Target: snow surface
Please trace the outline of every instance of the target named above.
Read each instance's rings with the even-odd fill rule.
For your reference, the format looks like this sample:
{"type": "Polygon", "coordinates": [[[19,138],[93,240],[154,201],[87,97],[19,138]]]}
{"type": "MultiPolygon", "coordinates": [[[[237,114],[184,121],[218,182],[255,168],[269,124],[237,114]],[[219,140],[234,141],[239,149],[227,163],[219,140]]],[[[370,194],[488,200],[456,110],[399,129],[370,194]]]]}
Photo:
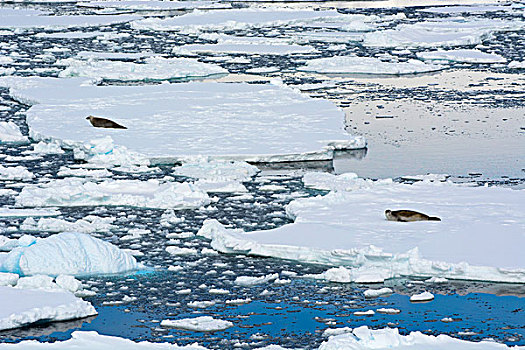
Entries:
{"type": "Polygon", "coordinates": [[[19,127],[13,122],[6,122],[2,121],[0,124],[0,143],[29,143],[28,138],[22,134],[19,127]]]}
{"type": "Polygon", "coordinates": [[[41,343],[35,340],[28,340],[15,344],[0,344],[0,349],[11,349],[15,350],[20,349],[26,350],[41,349],[94,350],[92,349],[103,350],[142,350],[146,349],[157,350],[207,350],[205,348],[196,344],[181,346],[174,344],[145,342],[134,342],[128,339],[112,336],[100,335],[96,332],[76,331],[71,334],[72,338],[65,341],[57,341],[53,343],[41,343]]]}
{"type": "MultiPolygon", "coordinates": [[[[444,349],[451,350],[462,349],[460,350],[512,349],[503,344],[499,344],[492,341],[471,342],[453,338],[447,335],[440,335],[436,336],[423,334],[420,332],[412,332],[407,336],[400,335],[397,328],[393,329],[387,328],[375,330],[370,329],[366,326],[362,326],[354,329],[352,333],[346,333],[331,337],[320,345],[319,350],[364,350],[373,349],[382,350],[391,349],[406,350],[413,349],[440,350],[444,349]]],[[[522,349],[525,347],[512,347],[515,350],[522,349]]]]}
{"type": "Polygon", "coordinates": [[[450,61],[454,62],[475,63],[483,63],[487,64],[492,63],[505,63],[506,59],[499,55],[486,53],[478,50],[472,49],[458,49],[456,50],[441,50],[426,52],[421,52],[416,54],[418,58],[425,60],[450,61]]]}
{"type": "Polygon", "coordinates": [[[59,211],[51,209],[29,209],[7,208],[0,208],[0,217],[29,217],[33,216],[37,217],[56,216],[60,215],[59,211]]]}
{"type": "Polygon", "coordinates": [[[43,322],[62,321],[76,319],[96,315],[97,313],[91,304],[76,297],[72,293],[61,290],[43,290],[19,289],[7,286],[0,286],[0,330],[12,329],[29,325],[38,322],[43,322]]]}
{"type": "Polygon", "coordinates": [[[23,166],[5,167],[1,165],[0,166],[0,180],[29,180],[33,178],[34,178],[34,174],[29,171],[23,166]]]}
{"type": "Polygon", "coordinates": [[[398,75],[432,72],[443,70],[446,66],[425,63],[418,60],[411,59],[406,62],[385,62],[373,57],[334,56],[334,57],[321,58],[308,61],[306,65],[296,68],[300,71],[323,73],[340,74],[369,74],[392,75],[398,75]]]}
{"type": "MultiPolygon", "coordinates": [[[[9,86],[12,95],[20,100],[35,104],[26,113],[32,139],[58,139],[63,147],[75,148],[95,139],[110,136],[116,145],[124,146],[130,151],[145,155],[154,163],[167,163],[201,155],[250,161],[281,161],[333,159],[333,149],[350,149],[365,148],[365,138],[348,135],[343,128],[344,113],[329,101],[311,98],[285,86],[269,84],[263,85],[240,83],[207,83],[199,82],[142,86],[92,86],[89,80],[74,78],[69,79],[1,77],[0,86],[9,86]],[[125,130],[93,128],[84,118],[89,115],[107,117],[129,128],[125,130]]],[[[100,153],[114,154],[115,150],[106,146],[100,153]]]]}
{"type": "Polygon", "coordinates": [[[164,11],[192,9],[226,9],[231,8],[231,5],[227,3],[212,1],[170,1],[148,0],[127,0],[125,1],[93,1],[79,2],[78,6],[84,7],[109,8],[123,10],[147,10],[164,11]]]}
{"type": "Polygon", "coordinates": [[[57,61],[56,65],[68,67],[59,73],[59,77],[81,77],[100,78],[114,80],[124,80],[128,81],[147,80],[149,81],[184,78],[190,79],[203,78],[218,74],[226,74],[229,72],[222,67],[212,64],[199,62],[195,59],[185,58],[174,58],[150,57],[145,59],[143,63],[108,61],[99,60],[95,59],[81,60],[74,58],[70,58],[57,61]]]}
{"type": "Polygon", "coordinates": [[[165,320],[161,321],[160,326],[165,327],[174,328],[184,330],[206,332],[220,331],[232,327],[234,323],[227,321],[214,319],[213,317],[207,316],[200,316],[200,317],[175,320],[165,320]]]}
{"type": "Polygon", "coordinates": [[[140,269],[144,266],[137,262],[134,257],[111,244],[86,234],[68,232],[54,235],[34,241],[32,244],[15,248],[8,253],[0,253],[0,272],[16,273],[20,275],[35,275],[40,274],[56,276],[64,274],[76,276],[99,274],[124,273],[140,269]]]}
{"type": "Polygon", "coordinates": [[[34,207],[59,206],[122,205],[126,206],[169,209],[182,209],[197,208],[210,203],[208,195],[202,190],[190,183],[161,183],[154,179],[146,181],[134,180],[108,180],[97,183],[75,178],[68,178],[64,179],[54,180],[44,184],[25,186],[15,199],[17,206],[34,207]]]}
{"type": "MultiPolygon", "coordinates": [[[[359,281],[380,282],[385,279],[400,276],[440,277],[457,279],[516,282],[523,283],[525,279],[525,261],[520,250],[525,243],[525,218],[522,213],[525,202],[525,191],[494,187],[466,187],[447,182],[435,182],[423,181],[411,185],[395,183],[390,180],[375,181],[349,178],[346,188],[323,196],[293,200],[286,208],[287,214],[296,221],[276,229],[246,233],[240,230],[227,229],[215,220],[206,220],[198,234],[211,239],[212,248],[224,253],[239,253],[282,258],[342,267],[326,271],[317,277],[344,282],[359,281]],[[386,209],[409,209],[416,210],[442,218],[441,222],[430,221],[406,223],[387,221],[384,215],[386,209]]],[[[336,184],[337,176],[332,175],[336,184]]]]}
{"type": "Polygon", "coordinates": [[[392,47],[428,47],[451,46],[457,46],[479,44],[493,33],[499,31],[519,30],[525,26],[525,22],[521,21],[512,21],[493,19],[467,19],[460,17],[456,18],[452,18],[399,25],[393,29],[366,33],[364,37],[364,45],[369,46],[392,47]]]}

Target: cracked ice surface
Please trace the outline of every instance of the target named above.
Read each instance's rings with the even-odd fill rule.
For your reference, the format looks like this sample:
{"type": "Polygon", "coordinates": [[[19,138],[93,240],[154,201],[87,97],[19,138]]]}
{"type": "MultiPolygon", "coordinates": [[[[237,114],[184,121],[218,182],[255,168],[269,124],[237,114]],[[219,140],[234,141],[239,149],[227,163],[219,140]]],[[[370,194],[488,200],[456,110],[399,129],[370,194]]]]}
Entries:
{"type": "Polygon", "coordinates": [[[63,321],[87,317],[97,314],[93,306],[88,302],[76,297],[72,293],[62,290],[48,290],[22,289],[5,286],[0,286],[0,330],[11,329],[26,326],[39,321],[63,321]]]}
{"type": "Polygon", "coordinates": [[[332,159],[334,149],[356,149],[365,147],[366,143],[363,137],[349,135],[343,128],[344,114],[329,101],[310,98],[290,88],[280,85],[260,85],[241,83],[205,83],[199,82],[145,86],[92,86],[88,80],[77,78],[66,79],[5,77],[0,79],[0,85],[9,86],[11,93],[16,99],[34,104],[26,113],[31,135],[34,139],[55,139],[72,149],[92,140],[110,136],[115,144],[144,155],[155,163],[181,160],[201,155],[250,161],[287,161],[332,159]],[[85,118],[89,115],[107,117],[129,128],[125,130],[93,128],[85,118]]]}
{"type": "MultiPolygon", "coordinates": [[[[378,281],[398,276],[432,276],[459,279],[517,282],[523,283],[525,279],[525,262],[520,248],[525,244],[525,221],[521,210],[525,203],[525,191],[491,187],[466,187],[447,182],[434,182],[424,181],[411,185],[394,183],[390,180],[373,181],[347,176],[345,188],[335,175],[321,174],[322,188],[327,188],[325,176],[333,177],[334,187],[340,189],[325,196],[294,200],[286,208],[288,216],[295,219],[295,223],[286,225],[276,229],[246,233],[242,231],[227,229],[214,220],[207,220],[198,234],[211,239],[212,248],[222,252],[261,255],[345,267],[332,273],[338,275],[325,279],[349,281],[378,281]],[[384,215],[385,209],[409,209],[440,217],[442,222],[431,221],[407,223],[387,221],[384,215]]],[[[312,187],[317,174],[308,180],[312,187]]]]}

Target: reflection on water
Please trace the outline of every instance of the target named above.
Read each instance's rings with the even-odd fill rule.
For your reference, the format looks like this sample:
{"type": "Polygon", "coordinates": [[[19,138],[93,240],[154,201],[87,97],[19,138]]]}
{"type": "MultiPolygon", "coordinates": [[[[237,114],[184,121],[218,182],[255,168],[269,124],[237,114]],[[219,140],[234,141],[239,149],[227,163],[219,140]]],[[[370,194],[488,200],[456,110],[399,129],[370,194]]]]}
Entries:
{"type": "Polygon", "coordinates": [[[7,342],[17,340],[21,338],[37,338],[52,335],[52,334],[70,332],[80,329],[94,320],[98,316],[93,316],[85,318],[69,321],[57,322],[41,321],[32,325],[20,328],[0,331],[0,340],[7,342]]]}

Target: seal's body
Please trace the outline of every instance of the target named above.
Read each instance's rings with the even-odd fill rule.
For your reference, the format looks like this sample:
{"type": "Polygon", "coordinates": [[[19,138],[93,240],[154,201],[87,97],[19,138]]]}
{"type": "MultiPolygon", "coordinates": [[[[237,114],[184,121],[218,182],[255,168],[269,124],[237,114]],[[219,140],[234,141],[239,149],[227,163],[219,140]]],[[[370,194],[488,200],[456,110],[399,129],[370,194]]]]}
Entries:
{"type": "Polygon", "coordinates": [[[386,210],[385,213],[387,220],[392,221],[406,222],[419,221],[441,221],[441,219],[437,217],[432,217],[425,214],[410,210],[395,210],[397,211],[386,210]]]}
{"type": "Polygon", "coordinates": [[[108,119],[97,117],[91,116],[89,116],[85,119],[89,120],[92,126],[102,128],[108,128],[123,129],[127,129],[127,128],[119,124],[108,119]]]}

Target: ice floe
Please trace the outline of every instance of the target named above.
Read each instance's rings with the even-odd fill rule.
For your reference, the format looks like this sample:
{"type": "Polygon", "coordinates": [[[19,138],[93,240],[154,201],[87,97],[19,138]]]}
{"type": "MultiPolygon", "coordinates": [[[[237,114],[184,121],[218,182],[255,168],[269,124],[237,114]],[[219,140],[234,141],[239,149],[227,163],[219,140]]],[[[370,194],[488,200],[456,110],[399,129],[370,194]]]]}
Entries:
{"type": "Polygon", "coordinates": [[[168,11],[179,10],[202,9],[227,9],[231,8],[231,5],[227,3],[218,1],[168,1],[150,0],[146,1],[142,0],[128,0],[124,1],[83,1],[78,3],[78,6],[109,9],[144,11],[168,11]]]}
{"type": "Polygon", "coordinates": [[[344,56],[335,56],[333,57],[321,58],[308,61],[306,65],[296,68],[300,71],[336,74],[368,74],[391,75],[397,75],[421,73],[433,72],[443,70],[446,66],[425,63],[418,60],[411,59],[406,62],[384,62],[377,58],[370,57],[344,56]]]}
{"type": "Polygon", "coordinates": [[[126,148],[128,152],[140,153],[150,159],[153,164],[184,160],[200,155],[249,161],[290,161],[332,159],[334,149],[351,149],[364,148],[366,143],[363,137],[349,135],[343,128],[344,113],[327,100],[313,99],[285,86],[269,84],[264,85],[240,83],[207,83],[199,82],[145,86],[91,86],[90,81],[79,78],[68,79],[1,77],[0,86],[9,86],[12,95],[17,99],[34,104],[26,113],[32,139],[57,139],[64,148],[84,147],[85,152],[98,153],[102,159],[115,156],[116,149],[99,142],[90,147],[86,146],[96,139],[103,140],[110,136],[115,145],[126,148]],[[126,130],[94,128],[84,119],[89,115],[107,117],[129,128],[126,130]]]}
{"type": "Polygon", "coordinates": [[[508,64],[508,68],[515,69],[525,69],[525,61],[513,61],[508,64]]]}
{"type": "Polygon", "coordinates": [[[34,174],[29,171],[23,166],[5,167],[1,165],[0,166],[0,180],[29,180],[34,178],[34,174]]]}
{"type": "Polygon", "coordinates": [[[495,63],[505,63],[506,59],[500,55],[487,53],[478,50],[472,49],[459,49],[455,50],[441,50],[425,52],[420,52],[416,54],[418,58],[428,61],[462,62],[467,63],[482,63],[486,64],[495,63]]]}
{"type": "Polygon", "coordinates": [[[175,320],[163,320],[160,324],[162,327],[166,327],[179,329],[184,330],[206,332],[211,332],[224,330],[233,326],[233,323],[228,321],[214,319],[213,317],[207,316],[199,316],[201,317],[183,319],[175,320]]]}
{"type": "Polygon", "coordinates": [[[393,293],[393,290],[385,287],[386,288],[374,289],[369,289],[367,290],[363,293],[366,298],[374,298],[389,295],[393,293]]]}
{"type": "Polygon", "coordinates": [[[41,274],[55,276],[66,274],[76,276],[100,274],[123,273],[142,269],[143,265],[137,262],[134,257],[111,244],[86,234],[67,232],[53,235],[43,239],[39,239],[28,245],[15,248],[8,253],[0,254],[0,271],[14,273],[21,275],[34,275],[41,274]]]}
{"type": "Polygon", "coordinates": [[[19,127],[15,123],[11,122],[5,122],[1,121],[0,124],[0,143],[28,143],[29,141],[27,137],[22,134],[19,127]]]}
{"type": "Polygon", "coordinates": [[[207,350],[205,348],[196,344],[181,346],[175,344],[163,343],[156,343],[144,341],[142,342],[135,342],[129,339],[105,335],[101,335],[93,331],[73,331],[70,339],[63,341],[57,341],[53,343],[43,343],[33,340],[28,340],[15,344],[0,344],[0,349],[13,350],[21,349],[25,350],[42,349],[60,349],[91,350],[95,349],[100,350],[187,350],[207,350]]]}
{"type": "Polygon", "coordinates": [[[189,79],[203,78],[219,74],[226,74],[229,72],[220,66],[207,63],[203,63],[191,58],[176,58],[148,57],[141,63],[96,60],[81,60],[74,58],[70,58],[57,61],[56,65],[68,67],[59,73],[59,77],[81,77],[100,78],[114,80],[127,80],[131,81],[144,80],[153,81],[184,78],[189,79]]]}
{"type": "Polygon", "coordinates": [[[525,26],[524,22],[520,21],[513,21],[494,19],[467,19],[459,17],[436,20],[432,20],[410,24],[401,24],[394,28],[376,32],[366,33],[364,37],[364,45],[369,46],[396,47],[428,47],[451,46],[457,46],[479,44],[490,36],[493,32],[504,31],[519,30],[525,26]]]}
{"type": "Polygon", "coordinates": [[[227,229],[214,220],[206,220],[198,234],[209,238],[213,248],[221,252],[269,256],[342,267],[329,270],[317,277],[342,282],[380,282],[385,279],[401,276],[442,277],[452,279],[482,280],[521,283],[525,281],[525,267],[519,248],[525,244],[525,221],[521,212],[525,199],[524,191],[492,187],[466,187],[447,182],[420,181],[412,185],[395,183],[390,180],[375,181],[350,178],[347,188],[352,191],[341,190],[322,196],[294,200],[286,208],[287,214],[296,222],[272,230],[249,232],[227,229]],[[384,214],[385,209],[412,209],[441,217],[441,222],[425,222],[405,223],[386,221],[384,214]]]}
{"type": "Polygon", "coordinates": [[[37,221],[30,217],[24,221],[20,227],[20,230],[29,231],[65,232],[72,231],[83,233],[104,232],[116,228],[116,226],[112,224],[115,218],[105,218],[89,215],[81,219],[74,221],[69,221],[53,218],[42,218],[37,221]]]}
{"type": "Polygon", "coordinates": [[[434,295],[431,293],[426,291],[419,294],[413,295],[410,297],[410,301],[413,302],[423,302],[430,301],[434,299],[434,295]]]}
{"type": "Polygon", "coordinates": [[[94,308],[90,303],[76,297],[72,293],[62,290],[46,290],[20,289],[7,286],[0,286],[0,330],[12,329],[30,325],[36,323],[71,320],[96,315],[97,313],[94,308]]]}
{"type": "Polygon", "coordinates": [[[238,285],[246,287],[261,284],[267,283],[272,281],[278,279],[279,275],[277,274],[270,274],[268,275],[259,277],[245,276],[240,276],[235,279],[234,283],[238,285]]]}
{"type": "Polygon", "coordinates": [[[289,24],[301,24],[325,18],[341,16],[337,11],[331,10],[320,11],[306,10],[291,10],[259,9],[234,9],[230,10],[208,12],[197,10],[182,16],[163,19],[151,18],[135,21],[131,23],[132,27],[136,29],[174,31],[180,31],[186,33],[197,33],[201,31],[242,29],[273,26],[289,24]]]}
{"type": "Polygon", "coordinates": [[[51,30],[75,27],[86,27],[107,25],[119,23],[124,23],[140,19],[140,16],[130,15],[83,15],[63,16],[47,15],[48,13],[43,11],[26,9],[14,9],[4,8],[0,10],[0,29],[20,29],[43,28],[51,30]]]}
{"type": "Polygon", "coordinates": [[[329,350],[352,349],[358,350],[377,349],[397,349],[401,350],[416,349],[434,350],[443,349],[447,349],[454,350],[458,349],[465,350],[514,349],[505,345],[490,341],[472,342],[453,338],[447,335],[440,335],[436,336],[423,334],[420,332],[412,332],[407,335],[400,335],[397,328],[392,329],[388,328],[374,330],[370,329],[366,326],[362,326],[354,329],[352,333],[345,333],[340,335],[336,335],[331,337],[320,345],[319,350],[329,350]]]}
{"type": "Polygon", "coordinates": [[[127,206],[169,209],[180,209],[197,208],[210,203],[210,199],[206,193],[191,183],[161,183],[157,180],[142,181],[138,180],[108,180],[98,183],[75,178],[57,179],[44,184],[25,186],[16,198],[16,205],[27,207],[70,206],[108,205],[112,206],[121,205],[127,206]]]}

